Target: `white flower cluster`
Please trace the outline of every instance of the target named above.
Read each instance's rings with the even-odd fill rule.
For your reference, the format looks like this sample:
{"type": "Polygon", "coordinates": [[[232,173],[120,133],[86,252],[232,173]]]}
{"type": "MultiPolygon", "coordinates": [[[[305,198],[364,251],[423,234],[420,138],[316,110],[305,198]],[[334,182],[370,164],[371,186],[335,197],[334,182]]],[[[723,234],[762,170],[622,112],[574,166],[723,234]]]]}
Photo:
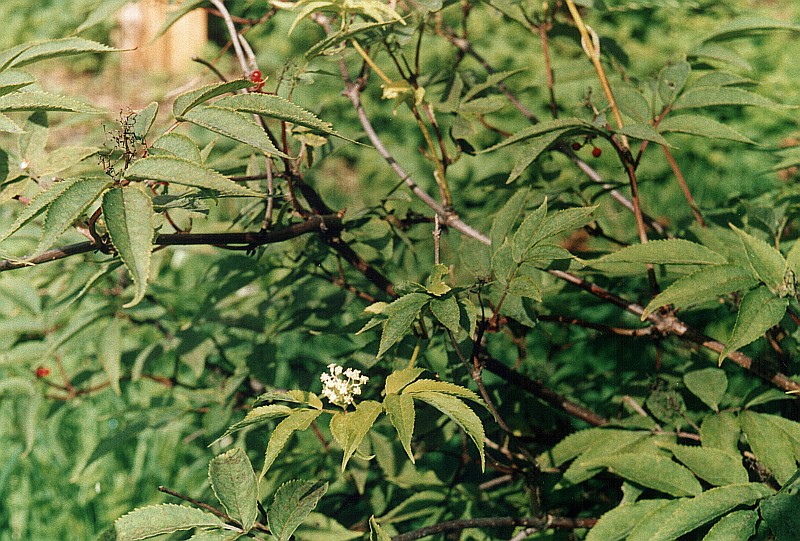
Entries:
{"type": "Polygon", "coordinates": [[[346,406],[354,403],[354,396],[361,395],[361,385],[366,384],[370,378],[363,376],[359,370],[348,368],[346,369],[334,363],[328,365],[329,373],[324,373],[319,377],[323,385],[322,394],[330,403],[345,408],[346,406]]]}

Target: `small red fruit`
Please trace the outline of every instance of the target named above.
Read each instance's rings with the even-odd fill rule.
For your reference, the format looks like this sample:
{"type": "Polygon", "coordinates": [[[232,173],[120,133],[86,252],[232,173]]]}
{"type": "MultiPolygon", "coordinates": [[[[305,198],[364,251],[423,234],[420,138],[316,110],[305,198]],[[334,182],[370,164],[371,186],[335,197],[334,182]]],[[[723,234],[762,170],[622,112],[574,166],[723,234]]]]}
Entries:
{"type": "Polygon", "coordinates": [[[252,82],[257,83],[258,83],[263,81],[262,74],[259,70],[254,70],[250,75],[249,77],[252,82]]]}
{"type": "Polygon", "coordinates": [[[40,366],[36,369],[35,373],[38,378],[41,378],[46,377],[50,375],[50,370],[49,368],[40,366]]]}
{"type": "Polygon", "coordinates": [[[573,142],[572,145],[571,144],[573,150],[576,151],[580,150],[582,147],[582,145],[578,142],[573,142]]]}
{"type": "Polygon", "coordinates": [[[598,147],[594,147],[592,151],[592,153],[593,157],[598,158],[601,156],[602,152],[602,150],[598,147]]]}

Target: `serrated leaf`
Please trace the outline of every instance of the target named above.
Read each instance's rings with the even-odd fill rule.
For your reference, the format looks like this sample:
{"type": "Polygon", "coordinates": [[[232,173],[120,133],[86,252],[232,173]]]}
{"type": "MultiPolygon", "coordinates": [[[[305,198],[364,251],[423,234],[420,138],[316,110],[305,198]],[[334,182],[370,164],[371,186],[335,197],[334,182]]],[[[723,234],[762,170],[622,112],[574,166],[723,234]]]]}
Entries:
{"type": "Polygon", "coordinates": [[[702,487],[690,470],[665,457],[641,453],[623,453],[599,458],[586,466],[590,468],[601,466],[608,467],[610,471],[624,478],[641,485],[676,497],[696,495],[702,493],[702,487]]]}
{"type": "Polygon", "coordinates": [[[688,468],[698,477],[715,486],[744,483],[748,482],[748,472],[742,464],[742,455],[731,455],[718,449],[707,447],[675,445],[669,447],[675,457],[688,468]]]}
{"type": "Polygon", "coordinates": [[[251,116],[230,109],[213,106],[199,106],[186,113],[181,119],[194,123],[207,129],[248,145],[256,149],[271,155],[286,158],[287,156],[276,148],[263,128],[254,122],[251,116]]]}
{"type": "Polygon", "coordinates": [[[672,132],[681,133],[711,138],[731,140],[749,144],[755,144],[755,142],[734,129],[711,118],[698,115],[688,114],[670,116],[661,123],[658,128],[660,132],[672,132]]]}
{"type": "Polygon", "coordinates": [[[3,132],[19,134],[24,133],[23,129],[20,126],[7,116],[1,113],[0,114],[0,132],[3,132]]]}
{"type": "Polygon", "coordinates": [[[632,528],[626,541],[651,541],[651,537],[653,533],[672,513],[685,499],[675,499],[668,501],[662,505],[656,506],[652,509],[632,528]]]}
{"type": "MultiPolygon", "coordinates": [[[[378,29],[395,24],[395,21],[388,21],[382,22],[357,22],[350,24],[345,28],[332,33],[322,40],[317,43],[305,52],[306,58],[312,58],[326,51],[359,34],[363,33],[367,33],[372,30],[378,29]]],[[[307,5],[312,5],[312,4],[322,8],[333,3],[322,0],[321,2],[312,2],[307,5]]],[[[295,23],[300,21],[296,18],[295,23]]]]}
{"type": "Polygon", "coordinates": [[[311,112],[277,95],[261,93],[249,93],[221,98],[213,105],[235,110],[239,112],[251,113],[292,123],[296,125],[303,126],[314,132],[338,137],[349,141],[354,142],[335,131],[330,123],[323,121],[311,112]]]}
{"type": "Polygon", "coordinates": [[[726,263],[725,257],[699,244],[682,239],[652,240],[645,244],[634,244],[596,260],[588,262],[593,266],[598,263],[641,263],[687,265],[720,265],[726,263]]]}
{"type": "Polygon", "coordinates": [[[717,413],[719,411],[718,406],[727,389],[728,383],[727,376],[723,370],[716,368],[706,368],[699,370],[689,372],[684,375],[683,380],[688,390],[700,399],[704,403],[717,413]]]}
{"type": "Polygon", "coordinates": [[[703,447],[718,449],[734,456],[739,455],[738,443],[740,436],[740,427],[735,415],[733,413],[724,411],[715,415],[708,415],[704,417],[701,426],[700,434],[703,447]]]}
{"type": "Polygon", "coordinates": [[[680,500],[667,520],[663,521],[658,529],[653,535],[650,541],[672,541],[694,530],[740,505],[751,505],[760,499],[774,493],[769,487],[758,483],[748,483],[714,488],[707,491],[693,498],[680,500]]]}
{"type": "MultiPolygon", "coordinates": [[[[537,462],[541,468],[550,468],[559,467],[568,461],[573,459],[585,451],[607,432],[614,432],[614,429],[593,428],[589,428],[571,434],[562,440],[551,449],[543,453],[537,457],[537,462]]],[[[630,434],[627,430],[622,432],[630,434]]]]}
{"type": "Polygon", "coordinates": [[[667,504],[669,500],[657,499],[650,499],[619,506],[602,515],[596,524],[587,534],[586,541],[619,541],[624,539],[628,534],[645,516],[667,504]]]}
{"type": "Polygon", "coordinates": [[[213,98],[228,93],[253,87],[253,82],[247,79],[238,79],[232,81],[217,83],[206,85],[198,89],[186,92],[176,97],[173,106],[173,115],[179,120],[183,118],[185,114],[193,108],[213,98]]]}
{"type": "Polygon", "coordinates": [[[26,43],[0,52],[0,72],[15,67],[20,67],[44,60],[88,53],[96,53],[119,52],[124,49],[116,49],[95,41],[76,37],[63,38],[44,41],[26,43]]]}
{"type": "Polygon", "coordinates": [[[309,481],[293,480],[285,483],[279,487],[267,514],[271,534],[279,541],[289,541],[295,531],[317,505],[322,496],[326,493],[328,487],[327,483],[309,481]]]}
{"type": "Polygon", "coordinates": [[[657,90],[659,96],[665,105],[670,105],[676,97],[683,89],[691,71],[691,67],[689,63],[685,61],[679,61],[662,69],[659,75],[657,83],[657,90]]]}
{"type": "Polygon", "coordinates": [[[369,518],[370,534],[370,541],[387,541],[391,541],[391,537],[386,533],[383,530],[375,519],[374,515],[369,518]]]}
{"type": "Polygon", "coordinates": [[[748,541],[756,532],[756,524],[758,520],[758,514],[752,510],[739,510],[728,514],[721,518],[709,531],[704,537],[702,541],[748,541]]]}
{"type": "Polygon", "coordinates": [[[212,190],[220,193],[241,196],[263,197],[263,195],[238,184],[217,172],[185,159],[171,156],[154,156],[137,160],[125,171],[125,178],[131,180],[149,180],[162,181],[190,187],[212,190]]]}
{"type": "Polygon", "coordinates": [[[280,404],[271,404],[266,406],[262,406],[254,408],[248,412],[244,419],[230,426],[223,434],[212,443],[216,443],[230,434],[251,425],[262,424],[272,419],[289,415],[295,410],[287,406],[280,404]]]}
{"type": "Polygon", "coordinates": [[[283,420],[276,427],[270,437],[265,454],[265,461],[259,479],[260,482],[284,447],[288,440],[295,431],[299,431],[306,430],[315,419],[321,414],[321,410],[311,409],[295,409],[283,420]]]}
{"type": "Polygon", "coordinates": [[[223,525],[220,519],[209,513],[190,507],[172,504],[161,504],[137,509],[117,519],[114,524],[115,541],[137,541],[163,534],[200,527],[218,527],[223,525]]]}
{"type": "Polygon", "coordinates": [[[15,111],[52,111],[71,112],[93,114],[99,114],[104,112],[103,110],[73,98],[58,95],[42,91],[27,91],[25,92],[15,92],[0,96],[0,111],[6,112],[15,111]]]}
{"type": "Polygon", "coordinates": [[[761,337],[768,330],[779,323],[785,314],[789,302],[787,298],[777,298],[766,286],[761,286],[746,293],[742,300],[731,337],[717,360],[720,364],[729,354],[747,345],[761,337]]]}
{"type": "Polygon", "coordinates": [[[722,105],[736,105],[761,107],[773,109],[775,108],[786,107],[758,94],[740,88],[724,87],[707,87],[705,86],[692,89],[683,93],[673,104],[673,109],[676,110],[694,108],[701,108],[722,105]]]}
{"type": "Polygon", "coordinates": [[[159,106],[158,102],[152,102],[142,109],[138,111],[134,117],[134,135],[139,141],[143,141],[149,132],[157,116],[159,106]]]}
{"type": "Polygon", "coordinates": [[[69,185],[57,198],[52,201],[46,211],[42,236],[34,252],[38,254],[49,248],[64,231],[77,220],[86,209],[112,184],[109,179],[97,178],[81,179],[69,185]]]}
{"type": "Polygon", "coordinates": [[[474,392],[466,388],[449,382],[426,379],[418,379],[403,389],[403,394],[411,394],[419,392],[436,392],[468,399],[481,405],[485,406],[483,400],[474,392]]]}
{"type": "Polygon", "coordinates": [[[402,389],[415,380],[424,372],[424,369],[415,367],[411,367],[392,372],[386,379],[385,386],[385,391],[386,395],[399,393],[402,389]]]}
{"type": "Polygon", "coordinates": [[[607,429],[598,429],[597,437],[580,455],[569,467],[564,473],[564,480],[570,484],[576,484],[591,478],[603,469],[603,465],[596,465],[596,459],[601,459],[608,456],[614,456],[634,447],[649,436],[648,432],[607,429]]]}
{"type": "Polygon", "coordinates": [[[307,405],[316,409],[323,409],[323,403],[316,394],[308,391],[293,389],[291,390],[270,390],[260,395],[255,399],[254,404],[257,405],[267,402],[278,400],[307,405]]]}
{"type": "Polygon", "coordinates": [[[129,273],[137,290],[133,299],[124,305],[126,309],[139,303],[144,297],[149,279],[154,230],[154,215],[152,199],[138,186],[131,185],[115,188],[106,192],[103,198],[102,208],[111,241],[129,273]]]}
{"type": "Polygon", "coordinates": [[[209,464],[208,478],[215,495],[230,517],[239,523],[245,532],[249,531],[255,523],[258,517],[258,489],[255,474],[249,459],[244,451],[239,448],[235,448],[213,458],[209,464]]]}
{"type": "Polygon", "coordinates": [[[56,149],[44,155],[41,160],[33,164],[33,168],[37,176],[53,176],[75,165],[89,157],[97,153],[99,149],[96,147],[64,146],[56,149]]]}
{"type": "Polygon", "coordinates": [[[397,432],[399,440],[411,462],[415,464],[415,459],[411,447],[411,443],[415,422],[415,411],[412,395],[408,394],[387,394],[384,400],[383,405],[390,420],[397,432]]]}
{"type": "Polygon", "coordinates": [[[774,476],[780,485],[784,485],[794,474],[797,468],[792,444],[785,432],[771,422],[769,417],[747,410],[740,413],[738,418],[742,430],[753,453],[761,464],[765,466],[774,476]]]}
{"type": "Polygon", "coordinates": [[[758,281],[750,268],[734,265],[717,265],[703,268],[696,272],[678,279],[650,301],[645,308],[642,317],[643,321],[650,313],[663,306],[672,305],[677,309],[714,300],[728,293],[750,289],[757,285],[758,281]]]}
{"type": "Polygon", "coordinates": [[[491,152],[510,145],[517,143],[558,130],[563,134],[570,133],[593,132],[594,130],[591,125],[582,120],[574,118],[568,119],[559,119],[542,122],[526,128],[507,138],[501,142],[479,152],[479,154],[491,152]]]}
{"type": "Polygon", "coordinates": [[[715,70],[707,73],[699,78],[693,83],[695,87],[702,86],[713,86],[717,87],[724,86],[732,86],[750,84],[755,84],[754,80],[744,77],[740,75],[720,70],[715,70]]]}
{"type": "Polygon", "coordinates": [[[793,541],[800,528],[800,514],[796,513],[800,505],[800,471],[798,471],[785,485],[778,493],[764,499],[760,502],[758,510],[774,535],[777,541],[793,541]]]}
{"type": "Polygon", "coordinates": [[[119,384],[121,375],[121,360],[122,354],[121,347],[122,343],[121,322],[118,318],[112,318],[103,331],[98,342],[98,357],[109,380],[112,389],[118,396],[122,394],[119,384]]]}
{"type": "Polygon", "coordinates": [[[505,184],[510,184],[519,178],[524,171],[546,151],[550,148],[563,136],[569,131],[569,129],[553,131],[531,139],[521,145],[516,157],[514,165],[505,184]]]}
{"type": "Polygon", "coordinates": [[[381,412],[382,408],[381,404],[375,401],[366,400],[357,404],[354,412],[336,412],[330,422],[331,433],[344,450],[344,454],[341,467],[343,472],[352,456],[355,452],[381,412]]]}
{"type": "Polygon", "coordinates": [[[449,275],[449,269],[446,265],[440,264],[435,264],[432,272],[426,281],[425,289],[430,294],[439,297],[447,293],[452,289],[448,284],[444,282],[444,277],[449,275]]]}
{"type": "Polygon", "coordinates": [[[796,461],[800,462],[800,423],[777,415],[761,414],[762,416],[767,418],[771,424],[777,427],[784,432],[789,439],[793,447],[796,461]]]}
{"type": "Polygon", "coordinates": [[[620,133],[632,138],[654,142],[667,147],[671,147],[668,141],[650,125],[645,123],[629,123],[618,129],[615,132],[620,133]]]}
{"type": "Polygon", "coordinates": [[[724,47],[714,43],[704,43],[688,52],[687,56],[697,58],[706,61],[719,62],[733,66],[741,70],[753,71],[753,67],[742,55],[728,47],[724,47]]]}
{"type": "Polygon", "coordinates": [[[389,348],[402,339],[416,318],[422,308],[431,298],[426,294],[420,293],[410,293],[397,299],[384,309],[384,313],[388,318],[384,324],[377,357],[381,357],[389,348]]]}
{"type": "Polygon", "coordinates": [[[727,40],[728,39],[734,39],[768,31],[783,30],[787,30],[795,32],[800,32],[800,26],[787,21],[768,18],[754,17],[742,17],[723,25],[704,38],[703,42],[727,40]]]}
{"type": "Polygon", "coordinates": [[[507,292],[508,294],[530,299],[538,302],[542,302],[542,294],[539,286],[530,276],[515,276],[508,284],[507,292]]]}
{"type": "Polygon", "coordinates": [[[36,79],[30,74],[24,71],[18,70],[9,70],[0,72],[0,97],[30,85],[36,82],[36,79]]]}
{"type": "Polygon", "coordinates": [[[154,141],[148,151],[148,156],[169,155],[200,164],[202,161],[199,148],[193,140],[182,134],[171,132],[161,136],[154,141]]]}
{"type": "Polygon", "coordinates": [[[539,243],[565,232],[571,232],[592,222],[591,214],[597,209],[597,206],[589,207],[578,207],[561,210],[553,214],[548,215],[544,222],[535,235],[535,243],[539,243]]]}
{"type": "Polygon", "coordinates": [[[460,327],[460,311],[458,303],[455,296],[451,295],[446,297],[430,299],[430,308],[433,315],[438,321],[454,334],[459,332],[460,327]]]}
{"type": "Polygon", "coordinates": [[[755,237],[731,225],[731,227],[739,236],[751,267],[756,276],[773,291],[778,291],[784,283],[784,277],[787,264],[780,252],[762,240],[755,237]]]}
{"type": "Polygon", "coordinates": [[[530,195],[530,191],[526,188],[515,191],[513,194],[499,211],[494,215],[490,232],[490,237],[493,249],[496,250],[500,248],[504,240],[523,213],[530,195]]]}
{"type": "Polygon", "coordinates": [[[242,537],[242,533],[222,528],[216,528],[212,529],[202,529],[195,532],[187,541],[236,541],[242,537]]]}
{"type": "Polygon", "coordinates": [[[484,438],[484,429],[479,417],[467,406],[458,398],[449,394],[444,394],[439,392],[427,391],[413,392],[413,398],[427,403],[442,412],[463,429],[466,434],[470,437],[478,449],[481,463],[481,470],[484,471],[485,467],[484,438]]]}
{"type": "Polygon", "coordinates": [[[800,239],[796,240],[789,251],[786,256],[786,264],[788,268],[794,273],[795,277],[800,277],[800,239]]]}
{"type": "Polygon", "coordinates": [[[515,233],[511,244],[512,248],[512,258],[515,263],[520,263],[525,260],[528,251],[536,244],[538,237],[538,233],[546,219],[548,202],[546,197],[539,207],[532,212],[528,213],[515,233]]]}
{"type": "Polygon", "coordinates": [[[74,33],[78,34],[98,24],[106,23],[110,20],[114,20],[115,13],[131,0],[106,0],[101,2],[90,12],[85,20],[75,29],[74,33]]]}

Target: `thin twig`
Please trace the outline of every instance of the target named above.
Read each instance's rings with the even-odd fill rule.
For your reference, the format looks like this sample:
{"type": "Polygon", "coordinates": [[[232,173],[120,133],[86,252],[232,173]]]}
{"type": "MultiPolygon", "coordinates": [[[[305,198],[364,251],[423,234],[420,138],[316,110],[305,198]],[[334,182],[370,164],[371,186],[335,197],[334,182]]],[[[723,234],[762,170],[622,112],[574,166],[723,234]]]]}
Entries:
{"type": "Polygon", "coordinates": [[[472,528],[504,528],[518,526],[530,528],[536,528],[540,531],[553,528],[566,529],[592,528],[598,520],[594,518],[574,518],[546,515],[542,517],[499,517],[464,519],[446,521],[393,537],[391,541],[412,541],[440,533],[460,531],[472,528]]]}

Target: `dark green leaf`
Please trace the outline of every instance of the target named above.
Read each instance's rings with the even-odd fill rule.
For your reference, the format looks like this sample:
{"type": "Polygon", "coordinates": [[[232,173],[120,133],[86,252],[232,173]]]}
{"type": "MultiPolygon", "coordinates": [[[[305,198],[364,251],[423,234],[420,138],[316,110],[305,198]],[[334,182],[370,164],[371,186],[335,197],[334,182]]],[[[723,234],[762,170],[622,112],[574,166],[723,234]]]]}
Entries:
{"type": "Polygon", "coordinates": [[[280,486],[276,493],[272,504],[267,514],[270,531],[278,541],[287,541],[292,539],[292,535],[316,506],[327,490],[329,484],[319,482],[292,480],[280,486]]]}
{"type": "Polygon", "coordinates": [[[523,214],[530,194],[528,189],[523,188],[515,191],[500,210],[495,214],[490,231],[490,238],[492,242],[493,249],[497,250],[511,231],[513,227],[523,214]]]}
{"type": "Polygon", "coordinates": [[[787,263],[779,251],[762,240],[755,237],[733,226],[731,227],[739,236],[751,267],[756,276],[773,291],[779,291],[784,284],[784,279],[787,263]]]}
{"type": "Polygon", "coordinates": [[[763,499],[759,505],[759,512],[778,541],[793,541],[800,530],[800,515],[797,511],[800,507],[800,470],[792,476],[778,493],[763,499]]]}
{"type": "Polygon", "coordinates": [[[792,444],[785,432],[771,422],[770,417],[748,410],[740,413],[739,418],[741,428],[754,455],[775,477],[779,484],[783,485],[793,476],[797,468],[792,444]]]}
{"type": "Polygon", "coordinates": [[[703,447],[718,449],[733,456],[738,456],[740,453],[738,448],[738,444],[740,436],[740,427],[735,415],[730,412],[724,411],[714,415],[707,415],[702,421],[700,434],[703,447]]]}
{"type": "Polygon", "coordinates": [[[421,293],[410,293],[399,298],[386,307],[383,313],[388,316],[383,329],[378,354],[379,358],[393,345],[403,338],[425,304],[431,299],[429,295],[421,293]]]}
{"type": "Polygon", "coordinates": [[[768,330],[779,323],[783,317],[788,306],[788,299],[775,297],[767,287],[762,286],[748,292],[743,297],[731,337],[719,357],[720,364],[729,354],[747,345],[761,337],[768,330]]]}
{"type": "Polygon", "coordinates": [[[517,180],[524,171],[546,151],[556,144],[564,135],[570,131],[569,129],[553,131],[531,139],[520,146],[516,156],[515,163],[505,183],[509,184],[517,180]]]}
{"type": "Polygon", "coordinates": [[[686,373],[683,378],[685,384],[688,389],[704,403],[716,412],[718,412],[718,406],[727,389],[728,381],[724,371],[717,368],[707,368],[686,373]]]}

